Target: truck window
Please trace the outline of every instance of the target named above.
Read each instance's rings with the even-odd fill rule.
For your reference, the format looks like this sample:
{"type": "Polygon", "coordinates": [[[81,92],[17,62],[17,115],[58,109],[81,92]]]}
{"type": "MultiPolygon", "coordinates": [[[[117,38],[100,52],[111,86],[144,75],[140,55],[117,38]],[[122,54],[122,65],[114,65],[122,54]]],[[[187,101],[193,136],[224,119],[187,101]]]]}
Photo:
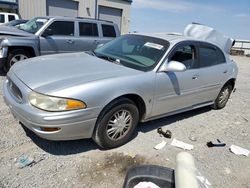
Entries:
{"type": "Polygon", "coordinates": [[[116,33],[113,25],[108,25],[102,24],[103,37],[116,37],[116,33]]]}
{"type": "Polygon", "coordinates": [[[80,36],[98,36],[98,33],[97,24],[91,23],[86,23],[80,22],[79,25],[79,32],[80,36]]]}
{"type": "Polygon", "coordinates": [[[74,36],[74,22],[70,21],[56,21],[52,23],[47,29],[51,29],[53,34],[53,35],[70,36],[74,36]]]}
{"type": "Polygon", "coordinates": [[[15,16],[13,15],[8,15],[8,20],[9,22],[13,20],[15,20],[15,16]]]}
{"type": "Polygon", "coordinates": [[[0,23],[5,23],[5,16],[2,14],[0,14],[0,23]]]}

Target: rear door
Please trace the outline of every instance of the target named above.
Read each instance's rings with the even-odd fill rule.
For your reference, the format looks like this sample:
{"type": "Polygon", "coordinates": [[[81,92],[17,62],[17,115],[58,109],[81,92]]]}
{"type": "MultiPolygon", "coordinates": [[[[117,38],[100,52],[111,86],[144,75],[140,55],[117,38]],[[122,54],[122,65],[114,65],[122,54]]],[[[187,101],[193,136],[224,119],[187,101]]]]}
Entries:
{"type": "Polygon", "coordinates": [[[120,30],[117,28],[118,27],[112,24],[101,23],[100,26],[101,34],[102,38],[100,39],[100,43],[104,44],[110,41],[119,36],[119,33],[116,32],[120,30]]]}
{"type": "Polygon", "coordinates": [[[75,22],[73,21],[53,21],[47,28],[44,32],[46,32],[46,30],[51,30],[52,34],[51,36],[47,36],[47,37],[40,36],[40,47],[41,55],[43,55],[57,53],[73,52],[77,51],[77,49],[75,43],[75,22]]]}
{"type": "Polygon", "coordinates": [[[200,93],[200,100],[207,101],[214,101],[222,87],[226,82],[228,77],[228,66],[223,52],[217,47],[211,44],[203,42],[201,42],[199,46],[199,51],[200,73],[200,78],[203,84],[203,87],[201,92],[200,93]]]}
{"type": "Polygon", "coordinates": [[[93,51],[95,48],[96,50],[97,45],[100,44],[100,34],[99,32],[97,23],[88,21],[80,21],[78,22],[77,23],[77,37],[75,37],[75,43],[77,51],[93,51]]]}

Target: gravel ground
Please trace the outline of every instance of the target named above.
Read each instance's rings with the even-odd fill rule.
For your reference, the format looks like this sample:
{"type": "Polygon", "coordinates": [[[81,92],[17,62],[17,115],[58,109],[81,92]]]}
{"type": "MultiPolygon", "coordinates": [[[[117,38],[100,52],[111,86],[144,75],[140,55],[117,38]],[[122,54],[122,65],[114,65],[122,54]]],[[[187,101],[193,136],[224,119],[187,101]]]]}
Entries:
{"type": "MultiPolygon", "coordinates": [[[[215,187],[237,188],[250,187],[250,157],[238,156],[229,151],[230,144],[234,144],[250,150],[250,83],[250,58],[244,57],[232,57],[238,63],[239,69],[236,93],[232,94],[231,98],[225,108],[218,111],[212,110],[208,107],[142,124],[138,127],[138,133],[132,141],[125,145],[116,149],[104,151],[97,147],[95,143],[90,140],[85,140],[54,142],[41,139],[32,133],[26,130],[13,118],[4,102],[1,96],[0,99],[0,168],[0,187],[99,187],[121,187],[127,170],[129,166],[141,164],[157,164],[171,168],[175,168],[175,156],[183,150],[170,146],[171,140],[159,136],[156,130],[160,125],[164,130],[168,129],[172,131],[174,137],[180,140],[194,145],[194,149],[190,153],[194,156],[197,168],[211,183],[215,187]],[[38,162],[30,167],[19,169],[15,166],[16,160],[23,154],[33,158],[38,162]],[[205,145],[207,141],[215,141],[219,139],[227,144],[225,148],[209,148],[205,145]],[[152,147],[163,140],[167,142],[166,148],[156,151],[152,147]]],[[[0,78],[0,94],[2,97],[2,84],[5,77],[2,75],[0,78]]]]}

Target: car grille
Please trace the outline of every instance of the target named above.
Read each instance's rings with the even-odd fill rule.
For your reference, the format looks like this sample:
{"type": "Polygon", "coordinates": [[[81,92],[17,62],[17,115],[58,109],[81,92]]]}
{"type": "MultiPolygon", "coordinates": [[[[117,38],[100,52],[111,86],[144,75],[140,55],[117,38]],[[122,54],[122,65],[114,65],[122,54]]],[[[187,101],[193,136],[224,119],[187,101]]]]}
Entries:
{"type": "Polygon", "coordinates": [[[8,86],[11,93],[19,102],[22,102],[22,94],[20,90],[11,79],[8,78],[8,86]]]}

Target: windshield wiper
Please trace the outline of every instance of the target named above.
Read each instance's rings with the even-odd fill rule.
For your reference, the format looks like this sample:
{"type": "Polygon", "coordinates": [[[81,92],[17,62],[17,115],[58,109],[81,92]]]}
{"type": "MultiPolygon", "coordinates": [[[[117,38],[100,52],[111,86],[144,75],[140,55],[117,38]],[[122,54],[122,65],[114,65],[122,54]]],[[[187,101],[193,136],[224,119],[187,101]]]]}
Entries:
{"type": "Polygon", "coordinates": [[[120,59],[115,58],[105,55],[98,55],[95,53],[94,53],[96,57],[107,60],[113,63],[120,64],[120,59]]]}

